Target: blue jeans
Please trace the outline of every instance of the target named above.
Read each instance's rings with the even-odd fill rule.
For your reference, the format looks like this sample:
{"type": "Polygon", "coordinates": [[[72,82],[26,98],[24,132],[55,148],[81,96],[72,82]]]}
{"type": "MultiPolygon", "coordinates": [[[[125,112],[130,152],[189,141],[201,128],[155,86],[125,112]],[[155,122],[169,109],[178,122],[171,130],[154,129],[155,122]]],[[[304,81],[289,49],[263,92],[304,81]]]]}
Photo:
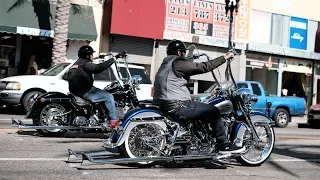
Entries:
{"type": "Polygon", "coordinates": [[[109,117],[110,115],[111,120],[117,120],[117,111],[114,100],[113,95],[107,92],[95,87],[92,87],[88,92],[83,95],[83,97],[93,102],[105,102],[105,104],[109,112],[109,117]]]}

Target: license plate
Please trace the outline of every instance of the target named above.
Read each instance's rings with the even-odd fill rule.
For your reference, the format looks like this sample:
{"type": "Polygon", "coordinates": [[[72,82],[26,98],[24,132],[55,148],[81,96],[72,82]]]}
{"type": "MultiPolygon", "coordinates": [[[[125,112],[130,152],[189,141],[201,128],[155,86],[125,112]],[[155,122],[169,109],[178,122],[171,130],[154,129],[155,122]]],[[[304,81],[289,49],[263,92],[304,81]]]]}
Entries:
{"type": "Polygon", "coordinates": [[[320,115],[316,115],[315,114],[314,119],[320,119],[320,115]]]}

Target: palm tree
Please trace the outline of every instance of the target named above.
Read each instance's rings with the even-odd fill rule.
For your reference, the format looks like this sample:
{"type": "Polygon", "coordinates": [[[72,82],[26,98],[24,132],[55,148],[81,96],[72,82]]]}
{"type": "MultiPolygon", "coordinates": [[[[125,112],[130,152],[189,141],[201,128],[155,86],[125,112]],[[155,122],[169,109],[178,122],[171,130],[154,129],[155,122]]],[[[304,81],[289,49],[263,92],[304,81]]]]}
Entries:
{"type": "Polygon", "coordinates": [[[71,4],[70,5],[70,0],[57,0],[57,4],[56,8],[55,19],[54,36],[53,40],[52,59],[52,63],[55,64],[65,61],[67,44],[68,37],[68,25],[70,8],[71,4]]]}
{"type": "MultiPolygon", "coordinates": [[[[55,17],[55,22],[53,43],[52,56],[52,64],[56,64],[63,61],[66,56],[66,51],[67,43],[69,14],[71,5],[70,0],[57,0],[56,10],[55,17]]],[[[34,11],[37,15],[40,29],[51,30],[50,23],[50,18],[52,18],[50,10],[50,5],[49,0],[32,0],[33,8],[34,6],[34,11]]],[[[8,12],[25,4],[30,0],[18,0],[9,8],[8,12]]],[[[76,5],[72,7],[73,12],[77,13],[81,10],[79,6],[76,5]]]]}

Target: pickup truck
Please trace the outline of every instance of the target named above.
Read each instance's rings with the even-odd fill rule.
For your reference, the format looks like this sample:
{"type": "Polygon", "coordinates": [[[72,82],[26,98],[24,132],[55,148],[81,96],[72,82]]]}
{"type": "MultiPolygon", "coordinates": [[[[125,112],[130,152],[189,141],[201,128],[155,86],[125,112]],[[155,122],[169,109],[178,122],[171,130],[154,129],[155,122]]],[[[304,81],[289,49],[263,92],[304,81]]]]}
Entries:
{"type": "MultiPolygon", "coordinates": [[[[285,97],[271,96],[266,93],[261,83],[253,81],[241,81],[237,82],[238,88],[247,88],[254,94],[258,96],[258,102],[254,105],[252,105],[253,110],[261,112],[267,115],[267,103],[269,102],[271,103],[270,114],[271,118],[275,121],[276,125],[277,126],[282,128],[286,127],[291,120],[291,116],[304,116],[306,109],[306,102],[304,98],[296,97],[285,97]]],[[[216,84],[212,86],[202,94],[194,95],[193,98],[200,98],[200,100],[211,94],[216,84]]]]}
{"type": "MultiPolygon", "coordinates": [[[[66,61],[53,66],[44,72],[39,75],[24,75],[8,77],[0,79],[0,107],[22,106],[26,112],[28,111],[30,104],[30,100],[36,93],[41,94],[52,91],[57,91],[66,94],[69,92],[68,83],[62,79],[62,76],[76,61],[66,59],[66,61]]],[[[131,64],[128,65],[131,75],[138,75],[142,77],[142,81],[140,85],[140,89],[136,91],[138,100],[147,100],[152,99],[152,84],[148,74],[143,66],[139,66],[131,64]]],[[[94,74],[94,86],[103,89],[113,81],[115,81],[119,79],[115,65],[113,65],[101,73],[97,74],[94,74]]],[[[128,75],[125,68],[124,64],[120,63],[118,66],[122,75],[122,77],[127,78],[128,75]]],[[[93,62],[96,63],[100,63],[100,59],[93,62]]]]}

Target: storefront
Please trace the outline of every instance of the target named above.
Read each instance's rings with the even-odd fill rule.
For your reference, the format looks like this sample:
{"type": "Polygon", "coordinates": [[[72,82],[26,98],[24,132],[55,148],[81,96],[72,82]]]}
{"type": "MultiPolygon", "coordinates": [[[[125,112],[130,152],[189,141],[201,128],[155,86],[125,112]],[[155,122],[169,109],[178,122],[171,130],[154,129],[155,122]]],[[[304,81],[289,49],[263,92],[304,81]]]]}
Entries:
{"type": "Polygon", "coordinates": [[[247,65],[246,76],[246,80],[259,81],[264,87],[269,95],[287,96],[291,96],[304,97],[308,105],[312,105],[313,69],[313,62],[317,57],[315,53],[304,51],[300,51],[288,48],[279,47],[275,46],[256,43],[249,43],[248,47],[247,58],[246,67],[247,65]],[[255,53],[252,51],[256,51],[255,53]]]}
{"type": "MultiPolygon", "coordinates": [[[[16,0],[3,0],[0,7],[0,36],[1,40],[0,45],[0,56],[2,69],[1,78],[8,76],[24,74],[36,74],[38,70],[48,68],[51,64],[52,44],[54,33],[54,20],[56,8],[56,5],[48,2],[27,1],[18,8],[15,4],[16,0]]],[[[87,44],[91,41],[96,41],[97,36],[92,7],[72,4],[70,10],[68,32],[67,57],[69,59],[77,59],[77,54],[72,46],[77,45],[79,48],[79,45],[87,44]]]]}
{"type": "Polygon", "coordinates": [[[263,86],[268,95],[280,95],[279,91],[279,77],[281,77],[281,73],[279,70],[279,59],[277,56],[265,54],[260,53],[260,54],[250,52],[252,53],[246,53],[246,78],[244,78],[248,81],[255,81],[260,82],[263,86]]]}
{"type": "Polygon", "coordinates": [[[128,54],[128,59],[127,59],[129,63],[144,66],[150,75],[150,68],[153,56],[154,44],[154,40],[149,38],[143,38],[121,35],[112,35],[112,39],[111,39],[109,47],[110,47],[110,51],[114,53],[118,53],[123,51],[126,50],[128,54]]]}

